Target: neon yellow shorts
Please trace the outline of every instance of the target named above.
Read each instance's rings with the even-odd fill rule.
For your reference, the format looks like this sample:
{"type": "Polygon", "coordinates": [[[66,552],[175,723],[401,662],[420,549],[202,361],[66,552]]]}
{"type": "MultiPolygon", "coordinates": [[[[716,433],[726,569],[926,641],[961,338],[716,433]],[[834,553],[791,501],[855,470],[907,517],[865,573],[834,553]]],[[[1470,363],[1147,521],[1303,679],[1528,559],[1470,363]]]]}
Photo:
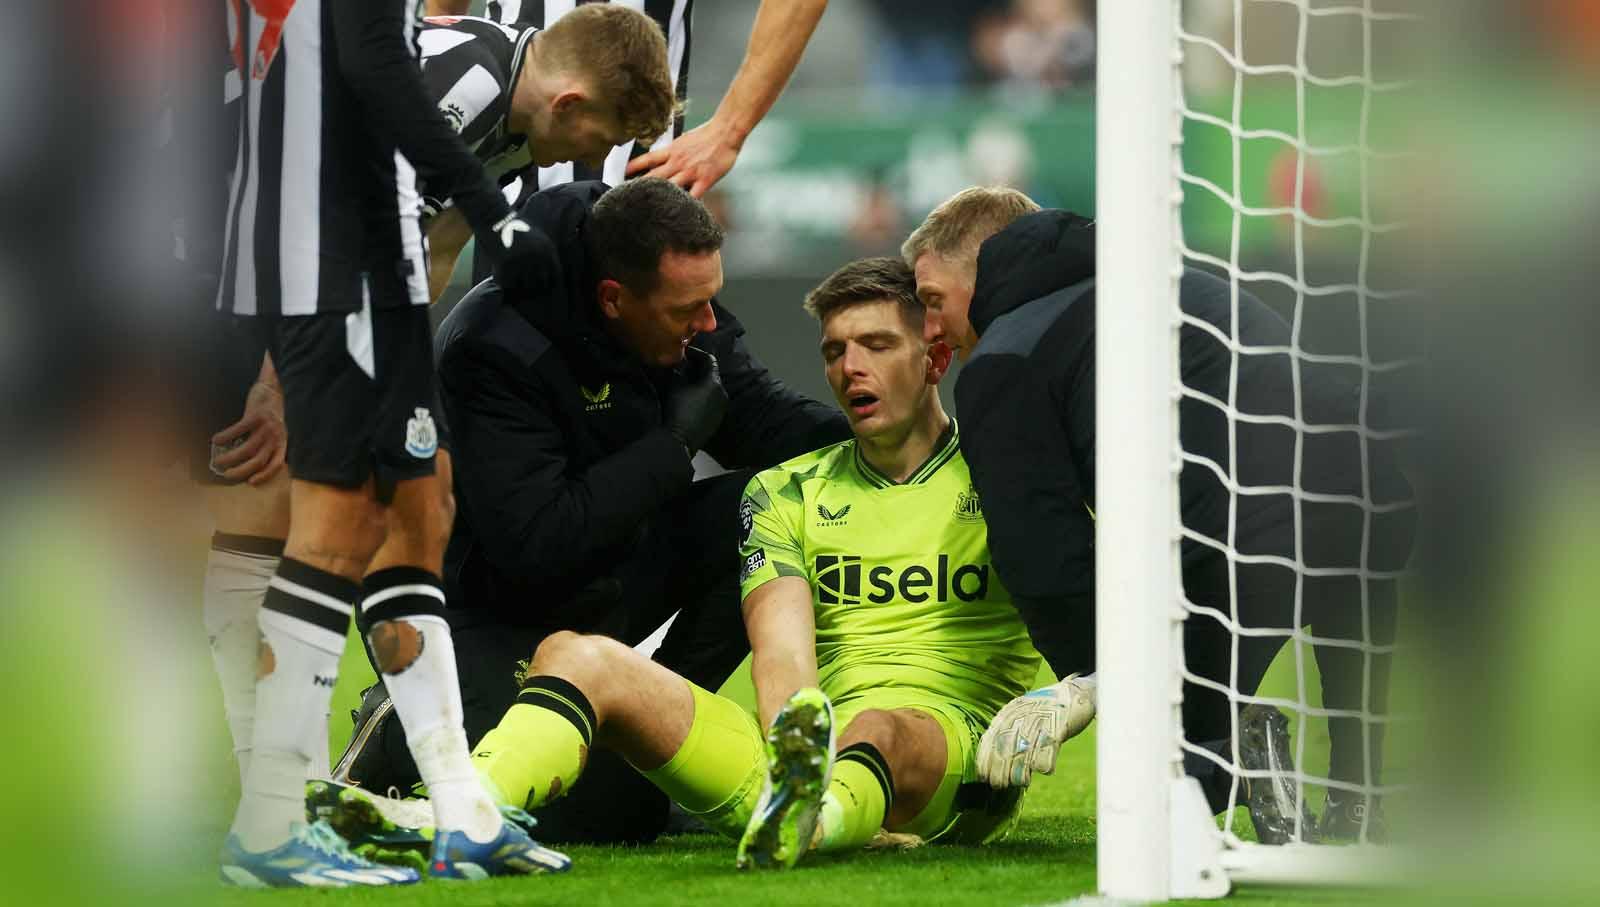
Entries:
{"type": "MultiPolygon", "coordinates": [[[[743,833],[761,793],[765,775],[765,748],[762,734],[753,717],[735,702],[690,684],[696,712],[688,739],[667,764],[645,774],[688,812],[699,817],[719,833],[736,839],[743,833]]],[[[928,806],[908,824],[893,831],[918,835],[928,841],[977,844],[998,839],[1013,827],[1020,810],[1022,791],[994,792],[976,778],[975,758],[983,727],[956,705],[930,697],[926,692],[885,689],[835,704],[835,726],[841,734],[855,717],[865,710],[915,709],[929,715],[940,724],[946,738],[946,773],[928,806]]]]}

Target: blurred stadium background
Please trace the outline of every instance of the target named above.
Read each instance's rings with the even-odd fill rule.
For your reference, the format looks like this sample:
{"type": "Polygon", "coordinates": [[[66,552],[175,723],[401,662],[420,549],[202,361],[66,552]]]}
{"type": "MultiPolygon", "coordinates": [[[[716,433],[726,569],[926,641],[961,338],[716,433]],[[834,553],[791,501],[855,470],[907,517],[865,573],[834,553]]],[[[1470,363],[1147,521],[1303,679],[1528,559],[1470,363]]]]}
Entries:
{"type": "MultiPolygon", "coordinates": [[[[1045,205],[1089,212],[1094,206],[1094,0],[832,0],[786,92],[748,140],[734,169],[704,199],[730,233],[723,257],[727,282],[722,299],[748,328],[748,341],[774,372],[809,395],[829,399],[814,346],[815,325],[799,307],[803,295],[846,260],[897,253],[902,240],[940,200],[976,183],[1013,185],[1045,205]]],[[[686,128],[709,119],[741,61],[758,4],[746,0],[696,0],[686,128]]],[[[471,286],[464,262],[436,311],[437,318],[471,286]]]]}

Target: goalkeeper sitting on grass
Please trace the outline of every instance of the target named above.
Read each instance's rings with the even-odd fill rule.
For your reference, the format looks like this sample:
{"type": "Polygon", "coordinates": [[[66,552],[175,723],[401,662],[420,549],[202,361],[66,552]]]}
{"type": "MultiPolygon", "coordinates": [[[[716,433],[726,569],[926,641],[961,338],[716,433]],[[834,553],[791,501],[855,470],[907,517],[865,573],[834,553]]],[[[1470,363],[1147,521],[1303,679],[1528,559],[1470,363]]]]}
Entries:
{"type": "Polygon", "coordinates": [[[760,727],[740,705],[690,683],[613,639],[562,632],[545,639],[535,652],[519,700],[472,754],[487,788],[507,806],[537,808],[580,782],[589,747],[613,749],[686,809],[723,834],[739,838],[740,867],[791,867],[806,851],[860,848],[886,829],[901,843],[937,839],[979,843],[1007,831],[1024,795],[1021,789],[994,791],[979,779],[975,766],[978,739],[998,710],[1032,683],[1041,662],[989,560],[986,525],[960,450],[957,426],[941,407],[936,388],[951,360],[948,348],[922,340],[922,310],[907,266],[882,257],[847,264],[808,296],[805,307],[820,319],[826,375],[856,437],[761,472],[747,486],[741,509],[743,614],[752,648],[760,727]]]}

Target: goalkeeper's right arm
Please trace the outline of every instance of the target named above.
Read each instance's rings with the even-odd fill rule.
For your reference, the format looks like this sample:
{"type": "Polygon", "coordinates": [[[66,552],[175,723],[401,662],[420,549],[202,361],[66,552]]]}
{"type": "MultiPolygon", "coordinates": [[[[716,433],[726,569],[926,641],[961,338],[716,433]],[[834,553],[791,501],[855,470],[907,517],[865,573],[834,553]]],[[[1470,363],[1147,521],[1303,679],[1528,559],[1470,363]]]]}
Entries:
{"type": "Polygon", "coordinates": [[[818,682],[815,648],[815,627],[811,586],[805,579],[793,576],[779,576],[751,590],[742,602],[743,615],[752,651],[752,674],[761,726],[767,728],[785,702],[799,689],[816,686],[818,682]]]}

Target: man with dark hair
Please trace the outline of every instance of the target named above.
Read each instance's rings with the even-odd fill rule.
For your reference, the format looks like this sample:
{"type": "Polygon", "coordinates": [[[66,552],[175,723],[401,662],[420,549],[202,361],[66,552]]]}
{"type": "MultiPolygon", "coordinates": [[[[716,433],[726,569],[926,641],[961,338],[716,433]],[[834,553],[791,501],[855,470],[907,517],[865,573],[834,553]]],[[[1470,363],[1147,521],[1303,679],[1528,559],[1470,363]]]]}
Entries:
{"type": "MultiPolygon", "coordinates": [[[[837,411],[793,392],[770,375],[745,347],[741,324],[714,300],[722,286],[721,231],[702,204],[665,179],[639,179],[610,190],[592,181],[537,192],[522,209],[526,220],[552,240],[546,285],[512,295],[491,279],[473,290],[442,324],[436,340],[443,404],[455,451],[458,516],[446,559],[468,735],[475,742],[517,701],[522,665],[551,633],[571,629],[636,645],[678,612],[655,658],[701,687],[717,689],[749,650],[740,622],[736,549],[740,538],[739,495],[751,472],[849,436],[849,426],[837,411]],[[694,483],[691,458],[701,449],[738,472],[694,483]]],[[[668,801],[616,757],[596,754],[588,773],[605,779],[539,813],[542,840],[651,840],[665,825],[668,801]]],[[[356,739],[341,768],[345,777],[371,789],[406,788],[417,778],[385,707],[370,697],[356,739]]],[[[478,751],[478,767],[494,753],[478,751]]]]}

